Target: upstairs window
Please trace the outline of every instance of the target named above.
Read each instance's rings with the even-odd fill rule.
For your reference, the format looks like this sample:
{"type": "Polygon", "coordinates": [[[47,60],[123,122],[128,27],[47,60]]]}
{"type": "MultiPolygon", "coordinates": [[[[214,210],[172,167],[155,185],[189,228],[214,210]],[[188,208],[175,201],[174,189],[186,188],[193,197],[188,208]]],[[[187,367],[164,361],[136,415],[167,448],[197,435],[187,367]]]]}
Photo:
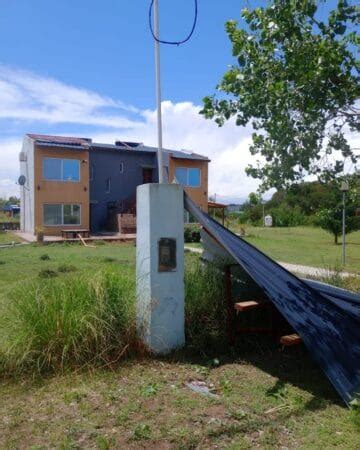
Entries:
{"type": "Polygon", "coordinates": [[[43,179],[50,181],[79,182],[80,180],[80,161],[73,159],[47,158],[43,158],[43,179]]]}
{"type": "Polygon", "coordinates": [[[201,183],[201,170],[198,168],[182,168],[180,167],[175,169],[175,177],[179,184],[189,187],[200,187],[201,183]]]}

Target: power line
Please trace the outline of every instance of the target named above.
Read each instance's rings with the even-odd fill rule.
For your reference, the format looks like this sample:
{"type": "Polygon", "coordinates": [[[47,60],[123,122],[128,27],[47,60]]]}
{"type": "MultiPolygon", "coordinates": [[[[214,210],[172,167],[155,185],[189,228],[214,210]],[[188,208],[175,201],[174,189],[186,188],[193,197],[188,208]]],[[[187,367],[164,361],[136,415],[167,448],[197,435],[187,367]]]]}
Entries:
{"type": "Polygon", "coordinates": [[[170,45],[178,45],[178,46],[185,43],[190,40],[195,30],[197,22],[198,14],[198,0],[194,0],[194,18],[191,30],[189,34],[187,35],[185,39],[178,41],[170,41],[159,39],[159,37],[155,35],[152,22],[152,15],[154,0],[151,0],[150,6],[149,9],[149,25],[150,31],[155,41],[159,43],[170,45]]]}

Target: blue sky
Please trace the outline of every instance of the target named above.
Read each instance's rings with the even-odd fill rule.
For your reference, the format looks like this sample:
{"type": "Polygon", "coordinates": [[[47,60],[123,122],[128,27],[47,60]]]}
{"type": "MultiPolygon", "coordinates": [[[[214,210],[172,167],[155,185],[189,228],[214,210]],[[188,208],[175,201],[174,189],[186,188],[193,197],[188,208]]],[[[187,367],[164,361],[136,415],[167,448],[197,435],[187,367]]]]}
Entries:
{"type": "MultiPolygon", "coordinates": [[[[0,195],[16,192],[14,181],[18,175],[17,155],[25,132],[89,136],[98,141],[112,142],[117,138],[138,140],[150,144],[156,144],[154,57],[153,43],[148,27],[149,0],[64,0],[60,1],[38,0],[0,0],[0,130],[0,195]]],[[[197,28],[190,42],[180,47],[162,46],[161,55],[164,114],[164,144],[169,147],[184,148],[208,155],[212,160],[210,174],[210,193],[233,197],[245,197],[258,184],[244,175],[244,168],[250,160],[248,149],[251,130],[228,125],[221,130],[198,115],[202,97],[212,93],[227,65],[232,63],[231,49],[223,27],[227,19],[240,19],[240,8],[260,6],[264,1],[214,0],[199,0],[199,14],[197,28]]],[[[181,38],[188,33],[193,19],[193,0],[160,0],[161,37],[171,39],[181,38]]],[[[321,11],[325,12],[329,8],[321,4],[321,11]]]]}
{"type": "MultiPolygon", "coordinates": [[[[99,94],[121,99],[140,108],[152,108],[154,104],[153,44],[148,28],[148,10],[149,0],[75,0],[50,1],[46,0],[2,0],[0,19],[1,59],[9,65],[18,66],[49,77],[55,77],[66,83],[97,91],[99,94]]],[[[230,47],[223,29],[226,19],[239,17],[242,1],[236,0],[199,0],[199,18],[197,28],[192,40],[186,45],[178,47],[162,47],[163,88],[164,98],[175,102],[186,101],[200,102],[203,96],[213,89],[223,70],[230,61],[230,47]]],[[[164,37],[177,38],[185,35],[190,28],[193,17],[193,0],[160,0],[161,29],[164,37]]]]}

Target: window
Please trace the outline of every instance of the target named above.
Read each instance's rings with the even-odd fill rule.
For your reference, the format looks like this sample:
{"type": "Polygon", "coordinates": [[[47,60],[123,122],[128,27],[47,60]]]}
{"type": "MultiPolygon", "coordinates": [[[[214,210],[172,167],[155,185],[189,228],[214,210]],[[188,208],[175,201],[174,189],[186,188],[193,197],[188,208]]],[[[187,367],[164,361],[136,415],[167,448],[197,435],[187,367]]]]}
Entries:
{"type": "Polygon", "coordinates": [[[196,187],[200,187],[201,181],[201,170],[198,168],[176,168],[175,172],[175,176],[178,183],[184,185],[182,186],[196,187]]]}
{"type": "Polygon", "coordinates": [[[45,180],[57,181],[76,182],[80,181],[80,161],[73,159],[47,158],[43,158],[43,176],[45,180]]]}
{"type": "Polygon", "coordinates": [[[106,189],[105,187],[106,193],[110,193],[111,189],[111,179],[110,177],[106,179],[106,189]]]}
{"type": "Polygon", "coordinates": [[[81,206],[78,204],[43,204],[43,224],[47,226],[68,225],[81,225],[81,206]]]}
{"type": "Polygon", "coordinates": [[[74,204],[64,204],[63,207],[63,224],[66,225],[79,225],[80,223],[80,205],[74,204]]]}
{"type": "Polygon", "coordinates": [[[120,173],[123,173],[124,171],[124,164],[125,163],[121,162],[119,167],[120,171],[120,173]]]}
{"type": "Polygon", "coordinates": [[[61,159],[49,158],[45,158],[43,161],[43,173],[44,179],[49,180],[62,180],[62,161],[61,159]]]}
{"type": "Polygon", "coordinates": [[[45,204],[43,208],[44,221],[44,225],[61,225],[62,223],[62,205],[60,204],[55,204],[53,205],[49,204],[45,204]]]}

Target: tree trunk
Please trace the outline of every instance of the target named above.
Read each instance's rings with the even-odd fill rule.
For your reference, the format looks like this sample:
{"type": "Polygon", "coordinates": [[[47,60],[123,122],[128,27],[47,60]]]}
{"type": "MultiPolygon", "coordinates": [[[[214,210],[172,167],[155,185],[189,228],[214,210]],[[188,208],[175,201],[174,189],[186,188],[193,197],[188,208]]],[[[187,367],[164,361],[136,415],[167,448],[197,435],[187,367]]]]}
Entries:
{"type": "Polygon", "coordinates": [[[338,235],[336,234],[334,234],[334,242],[336,246],[338,243],[338,235]]]}

